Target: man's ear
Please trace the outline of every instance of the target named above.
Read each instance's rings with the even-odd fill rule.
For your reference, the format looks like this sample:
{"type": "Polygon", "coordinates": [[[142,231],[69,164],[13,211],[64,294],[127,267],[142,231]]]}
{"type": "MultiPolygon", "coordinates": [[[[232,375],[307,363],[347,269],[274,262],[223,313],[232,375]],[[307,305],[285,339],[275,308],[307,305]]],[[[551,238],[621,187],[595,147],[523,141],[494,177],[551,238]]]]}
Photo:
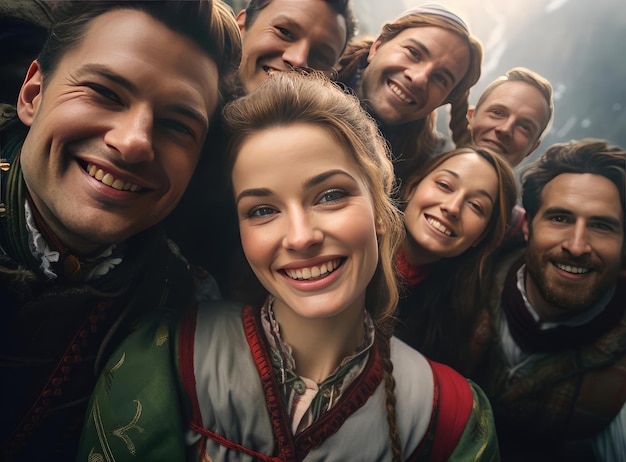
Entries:
{"type": "Polygon", "coordinates": [[[376,40],[371,46],[368,54],[367,61],[369,64],[371,61],[382,44],[381,38],[380,37],[376,39],[376,40]]]}
{"type": "Polygon", "coordinates": [[[43,77],[39,65],[37,61],[33,61],[29,67],[26,77],[19,94],[17,102],[17,114],[21,121],[27,126],[31,126],[42,99],[43,83],[43,77]]]}
{"type": "Polygon", "coordinates": [[[242,36],[242,38],[245,33],[245,29],[246,11],[247,10],[243,9],[237,14],[236,19],[236,21],[239,27],[242,36]]]}
{"type": "Polygon", "coordinates": [[[527,214],[523,219],[522,226],[522,230],[524,238],[524,239],[528,244],[529,236],[529,219],[527,214]]]}
{"type": "Polygon", "coordinates": [[[471,123],[472,123],[475,112],[475,107],[469,107],[466,116],[468,123],[468,130],[470,131],[470,135],[472,142],[473,140],[473,136],[471,123]]]}

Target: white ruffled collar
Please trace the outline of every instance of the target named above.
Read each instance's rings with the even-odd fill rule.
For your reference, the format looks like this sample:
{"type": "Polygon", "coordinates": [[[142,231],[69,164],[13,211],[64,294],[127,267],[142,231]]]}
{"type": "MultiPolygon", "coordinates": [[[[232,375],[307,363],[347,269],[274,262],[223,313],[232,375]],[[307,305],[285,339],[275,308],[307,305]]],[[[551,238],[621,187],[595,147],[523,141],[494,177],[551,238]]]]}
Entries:
{"type": "MultiPolygon", "coordinates": [[[[51,249],[41,233],[36,227],[34,217],[28,199],[25,202],[25,213],[27,230],[29,235],[29,247],[33,256],[40,262],[40,268],[48,279],[52,281],[59,276],[53,271],[52,264],[59,261],[60,255],[58,251],[51,249]]],[[[122,250],[119,246],[112,244],[101,253],[93,258],[85,259],[81,259],[81,263],[84,263],[91,268],[84,276],[84,280],[90,280],[98,278],[106,274],[113,268],[120,264],[123,259],[123,254],[122,250]]]]}

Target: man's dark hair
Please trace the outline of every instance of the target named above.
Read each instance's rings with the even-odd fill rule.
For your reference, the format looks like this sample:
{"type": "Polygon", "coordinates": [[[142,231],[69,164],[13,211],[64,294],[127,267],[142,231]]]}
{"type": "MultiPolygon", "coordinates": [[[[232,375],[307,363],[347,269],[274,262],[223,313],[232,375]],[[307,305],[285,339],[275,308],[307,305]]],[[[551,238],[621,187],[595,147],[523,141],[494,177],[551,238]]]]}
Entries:
{"type": "Polygon", "coordinates": [[[541,158],[522,175],[523,189],[523,204],[530,224],[541,206],[541,193],[546,184],[559,175],[568,173],[581,174],[589,173],[602,176],[610,180],[616,187],[619,193],[622,209],[625,210],[626,168],[626,152],[620,147],[611,145],[606,141],[598,139],[587,138],[580,140],[555,144],[548,148],[541,158]]]}
{"type": "Polygon", "coordinates": [[[53,4],[54,15],[57,20],[53,26],[40,54],[38,60],[44,79],[53,74],[60,61],[68,51],[80,45],[91,21],[102,14],[118,9],[130,9],[144,12],[159,21],[172,30],[192,40],[216,62],[220,77],[220,85],[224,81],[223,77],[236,71],[241,60],[241,43],[240,34],[231,8],[220,0],[177,0],[145,1],[137,0],[79,1],[60,1],[53,4]]]}
{"type": "MultiPolygon", "coordinates": [[[[353,10],[350,0],[324,0],[334,10],[339,14],[344,17],[346,25],[346,39],[341,51],[346,49],[347,43],[358,33],[358,21],[356,15],[353,10]]],[[[250,0],[245,9],[246,13],[246,19],[244,25],[246,29],[250,27],[258,15],[260,11],[268,6],[272,0],[250,0]]]]}

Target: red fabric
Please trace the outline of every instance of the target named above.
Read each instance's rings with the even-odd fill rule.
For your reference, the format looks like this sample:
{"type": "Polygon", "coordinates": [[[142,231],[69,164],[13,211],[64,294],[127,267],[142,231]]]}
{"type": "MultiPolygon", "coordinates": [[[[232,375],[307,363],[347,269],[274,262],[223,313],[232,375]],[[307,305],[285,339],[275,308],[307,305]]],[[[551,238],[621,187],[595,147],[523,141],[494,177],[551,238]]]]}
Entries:
{"type": "Polygon", "coordinates": [[[473,396],[472,391],[467,380],[451,368],[442,364],[430,361],[434,376],[435,384],[435,406],[437,410],[437,416],[434,441],[431,456],[431,461],[440,461],[447,460],[456,446],[464,430],[473,408],[473,396]]]}
{"type": "Polygon", "coordinates": [[[271,362],[260,319],[260,310],[247,307],[243,314],[244,330],[256,365],[262,380],[267,402],[267,406],[274,429],[274,433],[279,450],[280,459],[285,461],[294,460],[303,460],[312,449],[320,445],[333,434],[337,432],[346,419],[364,405],[373,394],[382,381],[382,368],[380,362],[380,340],[377,336],[364,370],[345,391],[339,403],[303,432],[294,437],[289,427],[289,420],[285,412],[278,386],[271,362]]]}
{"type": "Polygon", "coordinates": [[[520,292],[517,287],[517,271],[525,262],[523,255],[511,267],[507,273],[501,297],[501,301],[510,332],[516,344],[524,351],[534,353],[556,352],[571,349],[576,349],[593,342],[613,329],[620,321],[624,315],[626,306],[626,287],[624,280],[618,281],[616,290],[612,298],[602,312],[589,321],[582,325],[578,326],[559,325],[548,329],[543,329],[530,313],[520,292]]]}
{"type": "Polygon", "coordinates": [[[259,333],[262,329],[261,322],[258,316],[260,311],[248,306],[243,310],[243,322],[244,330],[248,344],[263,385],[267,408],[275,437],[280,459],[286,461],[296,460],[296,449],[289,425],[289,421],[286,415],[271,361],[268,347],[259,333]]]}
{"type": "Polygon", "coordinates": [[[270,457],[247,448],[223,437],[211,431],[193,423],[191,425],[191,429],[225,447],[253,456],[257,459],[267,462],[282,462],[283,459],[276,457],[270,457]]]}
{"type": "Polygon", "coordinates": [[[382,369],[380,363],[379,342],[376,342],[363,372],[347,389],[341,403],[331,410],[305,431],[295,437],[291,433],[271,362],[267,345],[264,338],[258,309],[246,307],[243,312],[243,327],[248,344],[263,385],[267,408],[272,425],[278,452],[278,456],[266,456],[227,439],[203,427],[196,390],[196,381],[193,364],[197,309],[186,315],[180,327],[179,348],[178,355],[180,372],[183,385],[190,399],[193,412],[190,428],[204,437],[199,445],[199,453],[203,455],[206,450],[206,438],[210,439],[225,447],[251,455],[266,462],[303,460],[311,450],[321,444],[339,429],[345,420],[365,404],[375,391],[382,381],[382,369]]]}
{"type": "Polygon", "coordinates": [[[434,265],[430,264],[429,265],[413,266],[409,263],[406,251],[406,249],[400,249],[396,256],[396,266],[399,274],[411,284],[411,286],[415,286],[424,280],[432,271],[434,265]]]}

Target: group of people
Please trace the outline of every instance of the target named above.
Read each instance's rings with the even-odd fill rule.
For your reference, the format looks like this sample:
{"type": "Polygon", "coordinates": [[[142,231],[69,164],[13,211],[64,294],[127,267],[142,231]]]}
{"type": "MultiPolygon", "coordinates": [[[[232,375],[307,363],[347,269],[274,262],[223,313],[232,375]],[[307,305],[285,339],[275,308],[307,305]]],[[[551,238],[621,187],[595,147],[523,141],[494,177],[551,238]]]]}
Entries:
{"type": "MultiPolygon", "coordinates": [[[[2,406],[0,441],[2,460],[212,460],[216,461],[385,460],[624,460],[626,456],[626,151],[604,140],[586,139],[550,146],[523,175],[519,191],[513,168],[538,147],[555,113],[550,82],[535,72],[518,66],[490,84],[471,108],[468,93],[481,76],[482,46],[461,17],[441,5],[427,4],[407,10],[372,39],[357,37],[357,21],[348,0],[253,0],[237,15],[221,0],[158,1],[107,1],[30,5],[45,10],[47,39],[33,58],[16,98],[0,106],[0,271],[2,406]],[[450,104],[450,137],[435,130],[436,109],[450,104]]],[[[7,23],[17,30],[23,18],[10,17],[7,23]]]]}

